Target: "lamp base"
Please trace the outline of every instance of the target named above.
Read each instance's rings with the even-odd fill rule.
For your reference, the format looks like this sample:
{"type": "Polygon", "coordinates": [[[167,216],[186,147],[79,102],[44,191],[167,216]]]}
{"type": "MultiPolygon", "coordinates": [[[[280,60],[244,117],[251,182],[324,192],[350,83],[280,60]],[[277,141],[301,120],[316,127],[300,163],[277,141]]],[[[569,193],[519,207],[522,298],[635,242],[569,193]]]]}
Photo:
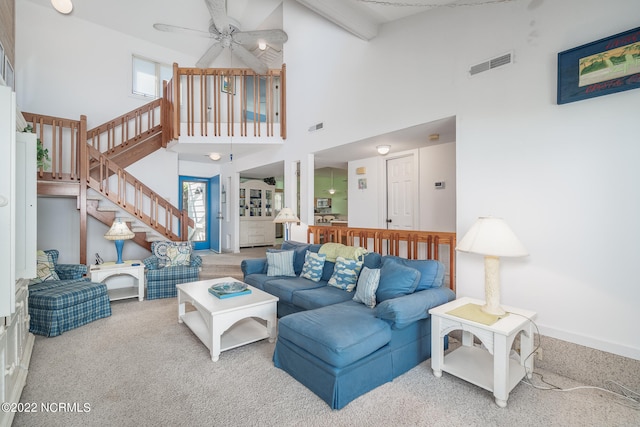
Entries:
{"type": "Polygon", "coordinates": [[[501,316],[506,313],[500,305],[500,292],[499,269],[499,257],[487,255],[484,259],[485,275],[485,305],[480,309],[485,313],[493,315],[501,316]]]}
{"type": "Polygon", "coordinates": [[[122,264],[124,263],[122,259],[122,253],[124,242],[124,240],[114,240],[117,253],[117,259],[116,264],[122,264]]]}
{"type": "Polygon", "coordinates": [[[506,312],[501,306],[490,306],[486,304],[481,307],[481,311],[485,313],[497,316],[503,316],[507,313],[506,312]]]}

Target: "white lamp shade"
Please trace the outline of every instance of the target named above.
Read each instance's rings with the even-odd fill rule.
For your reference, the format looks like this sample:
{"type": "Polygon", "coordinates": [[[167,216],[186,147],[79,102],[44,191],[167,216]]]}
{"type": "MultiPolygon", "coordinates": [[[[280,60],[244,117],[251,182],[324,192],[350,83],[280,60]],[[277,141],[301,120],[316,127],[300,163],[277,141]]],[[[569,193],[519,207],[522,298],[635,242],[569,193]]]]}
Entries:
{"type": "Polygon", "coordinates": [[[126,240],[134,238],[135,234],[129,229],[126,223],[119,218],[117,218],[112,225],[108,232],[103,236],[108,240],[126,240]]]}
{"type": "Polygon", "coordinates": [[[63,14],[70,14],[73,8],[73,5],[71,0],[51,0],[51,3],[55,10],[63,14]]]}
{"type": "Polygon", "coordinates": [[[292,210],[291,208],[286,207],[281,210],[280,211],[273,221],[275,223],[284,223],[297,222],[301,221],[299,219],[292,210]]]}
{"type": "Polygon", "coordinates": [[[456,250],[464,252],[468,252],[499,257],[516,257],[529,255],[527,251],[508,225],[502,218],[488,217],[479,217],[473,225],[456,246],[456,250]]]}

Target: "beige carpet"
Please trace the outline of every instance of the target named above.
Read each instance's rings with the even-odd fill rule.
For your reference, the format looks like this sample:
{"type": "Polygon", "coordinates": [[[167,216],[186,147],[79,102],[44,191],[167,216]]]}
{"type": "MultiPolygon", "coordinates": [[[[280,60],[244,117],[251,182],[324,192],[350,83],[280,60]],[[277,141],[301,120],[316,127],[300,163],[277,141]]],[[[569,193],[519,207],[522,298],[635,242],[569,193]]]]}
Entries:
{"type": "Polygon", "coordinates": [[[203,262],[200,276],[201,280],[225,277],[233,277],[241,281],[243,277],[240,264],[243,259],[252,258],[264,258],[267,247],[255,247],[253,248],[244,248],[238,253],[216,253],[209,251],[197,251],[196,253],[201,256],[203,262]]]}
{"type": "MultiPolygon", "coordinates": [[[[274,346],[266,340],[223,352],[218,363],[211,362],[209,351],[185,325],[177,323],[177,298],[149,301],[126,300],[112,303],[113,315],[53,338],[37,337],[21,402],[36,402],[38,413],[17,413],[13,426],[298,426],[549,426],[640,426],[640,412],[620,404],[620,400],[600,391],[586,390],[567,392],[540,391],[521,383],[511,393],[507,408],[496,407],[491,393],[445,373],[440,379],[432,375],[429,359],[398,378],[358,398],[339,411],[334,410],[289,375],[273,366],[272,357],[274,346]],[[41,410],[41,403],[75,404],[83,411],[46,413],[41,410]]],[[[573,387],[581,384],[545,371],[545,379],[563,387],[573,387]]],[[[238,265],[239,261],[228,262],[220,257],[206,264],[238,265]]]]}

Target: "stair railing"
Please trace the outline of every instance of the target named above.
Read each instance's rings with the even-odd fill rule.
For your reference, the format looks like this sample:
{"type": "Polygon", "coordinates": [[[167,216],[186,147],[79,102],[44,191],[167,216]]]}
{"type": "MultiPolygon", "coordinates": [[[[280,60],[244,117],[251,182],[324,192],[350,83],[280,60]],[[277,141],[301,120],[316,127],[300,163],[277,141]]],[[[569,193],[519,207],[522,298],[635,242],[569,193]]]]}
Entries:
{"type": "Polygon", "coordinates": [[[194,222],[189,217],[186,210],[181,211],[156,193],[129,173],[110,160],[108,156],[89,145],[87,152],[86,164],[97,164],[87,176],[87,185],[104,196],[119,207],[151,227],[156,231],[171,240],[186,240],[188,235],[188,226],[194,227],[194,222]]]}
{"type": "Polygon", "coordinates": [[[135,143],[143,139],[146,139],[162,131],[162,99],[157,99],[94,128],[87,132],[87,140],[91,146],[103,153],[113,153],[117,148],[125,149],[130,145],[135,143]]]}
{"type": "MultiPolygon", "coordinates": [[[[51,157],[50,170],[45,172],[42,167],[38,172],[40,180],[73,183],[80,183],[84,181],[88,185],[168,239],[173,240],[186,240],[189,226],[194,226],[186,211],[181,211],[109,159],[109,154],[100,152],[86,141],[86,117],[82,116],[80,121],[28,113],[23,113],[26,121],[30,123],[51,157]]],[[[158,113],[152,113],[162,102],[154,100],[147,108],[143,107],[136,112],[123,115],[122,124],[126,127],[126,117],[140,117],[143,110],[149,119],[147,123],[154,123],[153,117],[158,113]]],[[[81,210],[81,218],[86,210],[86,185],[74,194],[79,195],[78,205],[81,210]]],[[[147,131],[138,124],[135,135],[142,135],[147,131]]],[[[105,126],[102,133],[111,131],[114,126],[105,126]]],[[[158,127],[152,125],[151,130],[158,127]]]]}

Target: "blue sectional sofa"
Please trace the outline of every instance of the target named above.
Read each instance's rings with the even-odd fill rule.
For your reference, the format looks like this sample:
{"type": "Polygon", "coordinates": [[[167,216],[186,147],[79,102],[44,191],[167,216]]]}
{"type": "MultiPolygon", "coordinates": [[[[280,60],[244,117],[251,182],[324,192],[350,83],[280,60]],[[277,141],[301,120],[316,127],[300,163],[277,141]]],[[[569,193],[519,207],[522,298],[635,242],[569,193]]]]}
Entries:
{"type": "Polygon", "coordinates": [[[278,308],[278,337],[273,357],[274,364],[287,372],[315,393],[334,409],[340,409],[357,397],[397,377],[431,356],[431,325],[428,309],[455,299],[455,294],[444,286],[444,264],[434,260],[411,260],[372,253],[365,254],[362,269],[379,270],[380,277],[373,308],[352,299],[357,290],[350,292],[328,285],[336,263],[325,260],[321,279],[317,282],[301,277],[306,251],[319,253],[321,245],[285,241],[282,246],[283,251],[293,250],[295,276],[267,276],[267,258],[244,260],[241,265],[246,283],[279,297],[278,308]]]}

